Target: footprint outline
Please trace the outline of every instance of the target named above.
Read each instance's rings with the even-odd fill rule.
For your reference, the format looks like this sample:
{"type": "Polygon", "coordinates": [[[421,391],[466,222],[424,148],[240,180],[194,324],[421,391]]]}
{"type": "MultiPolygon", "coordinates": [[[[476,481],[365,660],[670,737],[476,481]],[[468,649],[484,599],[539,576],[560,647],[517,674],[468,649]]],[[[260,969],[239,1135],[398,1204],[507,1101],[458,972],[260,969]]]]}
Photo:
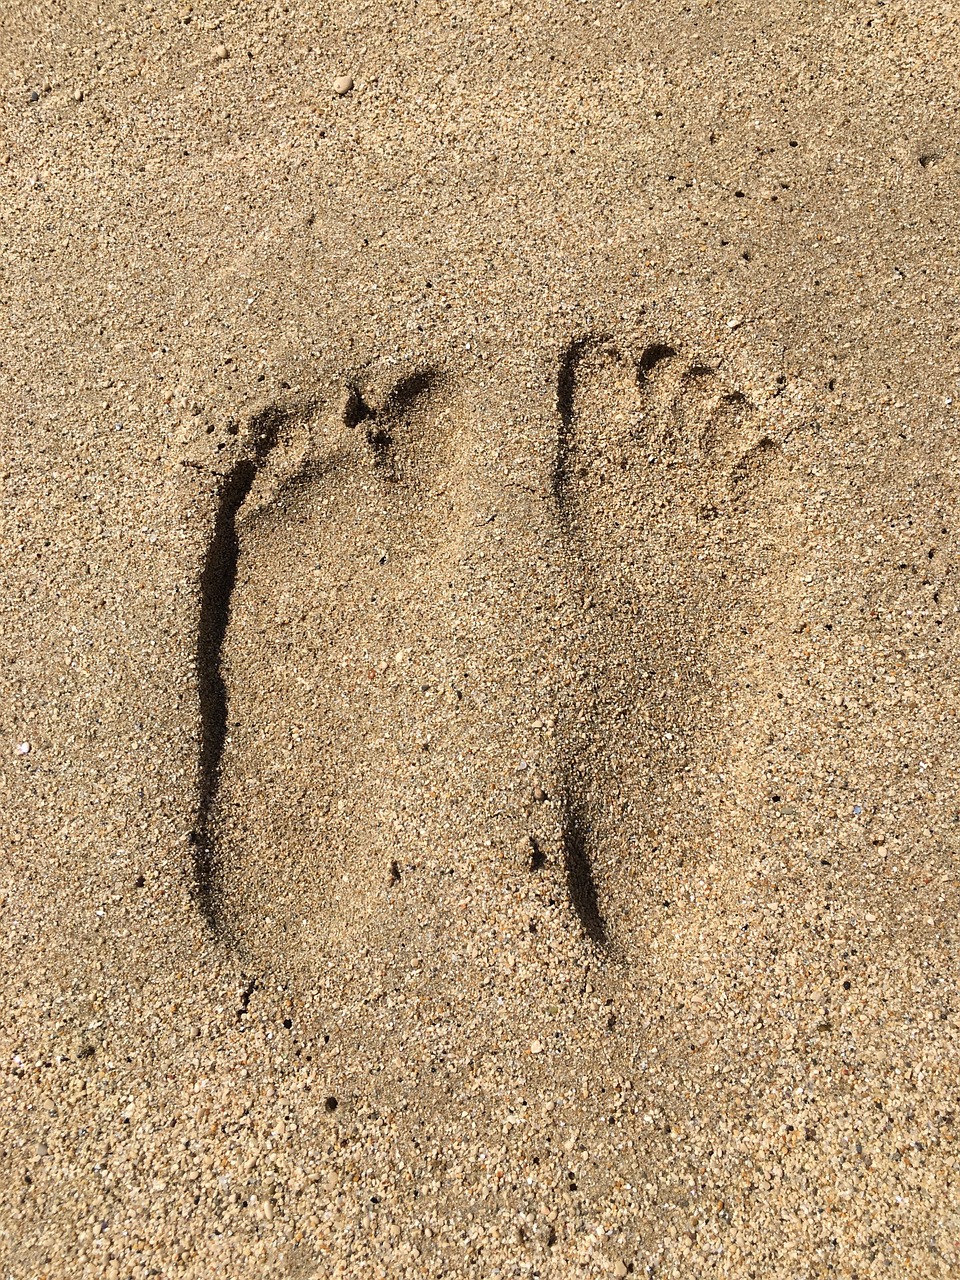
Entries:
{"type": "Polygon", "coordinates": [[[399,457],[396,424],[411,407],[441,385],[446,377],[433,365],[404,372],[377,388],[375,379],[345,379],[335,414],[334,441],[323,440],[314,429],[328,407],[314,394],[287,401],[275,400],[251,414],[229,467],[218,473],[213,520],[200,572],[196,656],[199,733],[195,820],[191,834],[193,891],[202,918],[215,938],[230,940],[221,901],[222,852],[217,829],[217,805],[223,782],[223,761],[229,733],[229,694],[222,663],[244,539],[263,521],[286,513],[310,489],[349,466],[367,466],[386,489],[416,489],[428,473],[444,464],[436,448],[429,450],[425,466],[418,470],[410,464],[418,442],[399,457]],[[279,453],[279,467],[270,468],[279,453]]]}

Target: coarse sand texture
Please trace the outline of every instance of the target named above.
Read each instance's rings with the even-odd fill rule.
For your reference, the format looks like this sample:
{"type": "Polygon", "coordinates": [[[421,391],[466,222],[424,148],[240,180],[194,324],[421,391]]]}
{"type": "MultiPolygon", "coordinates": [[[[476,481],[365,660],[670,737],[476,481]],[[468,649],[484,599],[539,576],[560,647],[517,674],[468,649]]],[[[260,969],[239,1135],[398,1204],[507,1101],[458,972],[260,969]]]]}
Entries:
{"type": "Polygon", "coordinates": [[[0,6],[0,1280],[916,1280],[960,1276],[960,793],[960,428],[960,11],[919,0],[660,0],[5,0],[0,6]]]}

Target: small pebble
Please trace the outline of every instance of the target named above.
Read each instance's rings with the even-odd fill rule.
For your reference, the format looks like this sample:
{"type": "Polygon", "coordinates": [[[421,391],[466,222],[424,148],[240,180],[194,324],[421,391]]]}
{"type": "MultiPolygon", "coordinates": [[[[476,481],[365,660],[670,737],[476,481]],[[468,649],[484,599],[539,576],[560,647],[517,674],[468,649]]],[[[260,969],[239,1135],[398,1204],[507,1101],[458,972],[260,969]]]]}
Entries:
{"type": "Polygon", "coordinates": [[[533,1054],[540,1054],[543,1050],[543,1044],[538,1040],[533,1040],[530,1044],[530,1052],[533,1054]]]}
{"type": "Polygon", "coordinates": [[[226,46],[222,44],[216,46],[213,52],[214,60],[222,61],[228,58],[229,52],[226,46]]]}
{"type": "Polygon", "coordinates": [[[15,754],[21,756],[29,754],[31,750],[31,745],[27,742],[20,742],[15,747],[15,754]]]}
{"type": "Polygon", "coordinates": [[[39,101],[40,95],[36,90],[30,92],[29,101],[32,103],[39,101]]]}
{"type": "Polygon", "coordinates": [[[543,788],[539,785],[538,785],[533,788],[532,796],[534,800],[539,803],[544,802],[547,798],[547,794],[543,788]]]}
{"type": "Polygon", "coordinates": [[[622,1260],[617,1260],[613,1267],[613,1275],[620,1278],[628,1276],[628,1269],[622,1260]]]}
{"type": "Polygon", "coordinates": [[[343,96],[352,90],[354,86],[354,82],[351,76],[344,75],[339,77],[334,81],[333,88],[334,92],[339,96],[343,96]]]}
{"type": "Polygon", "coordinates": [[[73,97],[74,101],[78,103],[82,102],[84,97],[83,91],[79,88],[74,90],[73,97]]]}

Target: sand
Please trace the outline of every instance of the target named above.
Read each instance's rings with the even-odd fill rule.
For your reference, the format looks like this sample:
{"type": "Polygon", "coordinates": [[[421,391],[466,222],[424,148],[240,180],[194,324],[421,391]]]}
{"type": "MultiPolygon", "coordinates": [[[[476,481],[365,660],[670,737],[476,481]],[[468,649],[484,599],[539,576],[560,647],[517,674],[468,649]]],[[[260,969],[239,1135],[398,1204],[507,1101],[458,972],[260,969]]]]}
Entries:
{"type": "Polygon", "coordinates": [[[0,1269],[15,1280],[60,1277],[948,1277],[959,1273],[957,726],[958,16],[937,6],[635,3],[137,4],[4,5],[0,155],[0,582],[0,1178],[0,1269]]]}

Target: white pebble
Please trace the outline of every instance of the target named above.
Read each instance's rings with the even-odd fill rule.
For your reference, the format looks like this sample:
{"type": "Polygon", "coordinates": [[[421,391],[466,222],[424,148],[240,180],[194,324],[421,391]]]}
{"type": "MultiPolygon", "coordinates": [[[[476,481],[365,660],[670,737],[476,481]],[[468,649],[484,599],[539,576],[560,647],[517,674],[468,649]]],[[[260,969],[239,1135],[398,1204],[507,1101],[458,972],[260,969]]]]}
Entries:
{"type": "Polygon", "coordinates": [[[21,756],[29,754],[31,750],[31,745],[27,742],[21,742],[15,745],[15,754],[21,756]]]}
{"type": "Polygon", "coordinates": [[[345,75],[339,77],[334,81],[333,90],[338,96],[342,96],[351,91],[354,86],[354,82],[351,76],[345,75]]]}

